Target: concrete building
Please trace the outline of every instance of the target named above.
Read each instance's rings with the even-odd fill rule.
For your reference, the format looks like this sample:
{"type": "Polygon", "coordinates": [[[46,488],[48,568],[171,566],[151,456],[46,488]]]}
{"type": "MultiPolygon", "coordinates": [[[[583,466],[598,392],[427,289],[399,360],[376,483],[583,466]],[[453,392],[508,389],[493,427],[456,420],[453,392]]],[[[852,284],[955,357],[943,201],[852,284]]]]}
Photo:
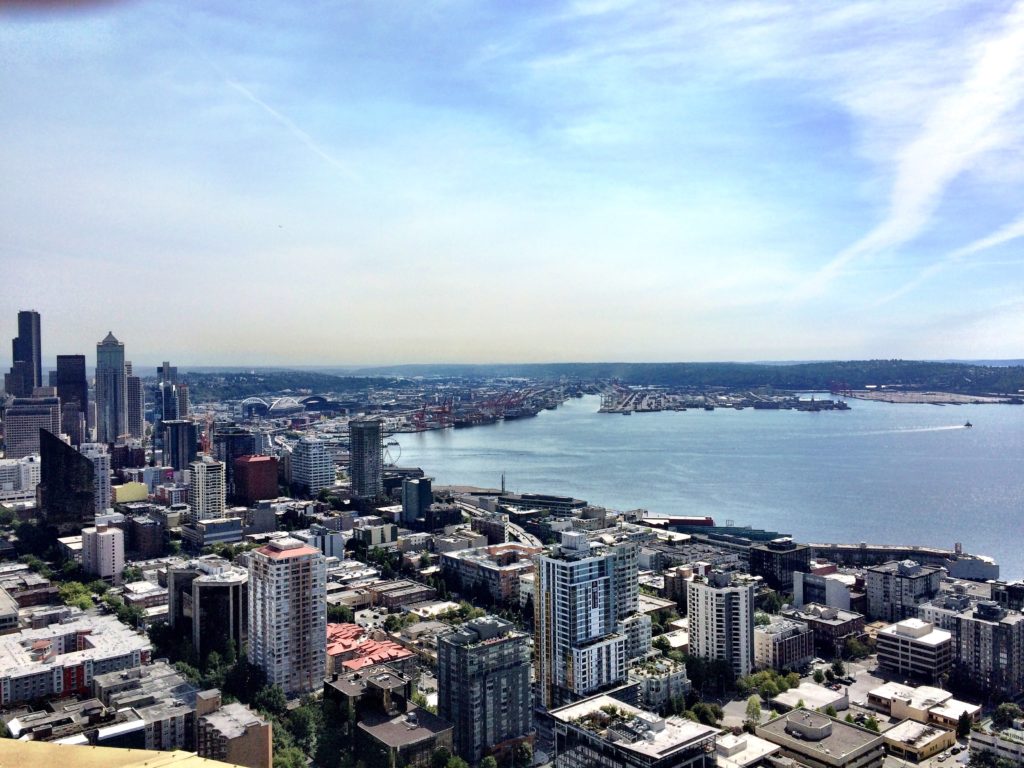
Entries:
{"type": "Polygon", "coordinates": [[[607,695],[598,695],[555,709],[550,714],[553,722],[554,768],[714,768],[718,729],[676,716],[664,718],[622,702],[607,695]]]}
{"type": "Polygon", "coordinates": [[[761,576],[768,585],[774,589],[789,592],[793,586],[793,576],[795,571],[808,572],[811,556],[811,550],[808,546],[794,543],[790,537],[781,537],[768,542],[753,544],[749,550],[749,572],[755,576],[761,576]]]}
{"type": "Polygon", "coordinates": [[[917,607],[938,594],[945,569],[935,566],[925,566],[911,560],[889,562],[868,568],[865,573],[868,617],[890,623],[917,616],[917,607]]]}
{"type": "Polygon", "coordinates": [[[684,664],[665,657],[657,657],[629,668],[628,677],[629,684],[638,686],[640,705],[644,710],[659,711],[681,697],[685,697],[691,688],[684,664]]]}
{"type": "Polygon", "coordinates": [[[201,459],[193,462],[189,466],[191,478],[189,488],[188,503],[191,510],[192,521],[210,520],[224,517],[226,506],[226,488],[225,465],[205,454],[201,459]]]}
{"type": "Polygon", "coordinates": [[[41,478],[41,457],[37,454],[33,454],[17,459],[0,459],[0,503],[23,501],[33,501],[36,497],[36,490],[41,478]]]}
{"type": "Polygon", "coordinates": [[[957,618],[955,633],[955,660],[962,670],[983,688],[995,694],[1009,698],[1014,698],[1024,693],[1024,615],[1016,611],[1009,611],[994,601],[980,601],[971,609],[963,611],[957,618]]]}
{"type": "Polygon", "coordinates": [[[747,676],[753,671],[754,655],[753,631],[755,582],[752,577],[713,570],[706,578],[696,578],[687,585],[687,602],[689,617],[690,653],[697,656],[728,661],[737,676],[747,676]]]}
{"type": "Polygon", "coordinates": [[[754,664],[759,669],[767,668],[796,671],[800,670],[809,664],[815,655],[813,631],[804,623],[780,617],[772,617],[770,624],[754,626],[754,664]]]}
{"type": "Polygon", "coordinates": [[[83,456],[89,459],[94,469],[94,502],[96,514],[101,514],[112,506],[111,477],[111,457],[105,444],[97,443],[84,443],[79,449],[83,456]]]}
{"type": "Polygon", "coordinates": [[[219,689],[201,692],[197,697],[196,720],[196,751],[202,757],[248,768],[272,768],[273,761],[272,746],[272,724],[243,704],[237,703],[223,704],[219,689]]]}
{"type": "Polygon", "coordinates": [[[354,420],[349,422],[350,444],[350,475],[352,491],[357,498],[377,498],[383,494],[383,427],[379,420],[354,420]]]}
{"type": "Polygon", "coordinates": [[[333,557],[343,561],[345,557],[345,544],[347,539],[343,531],[329,529],[322,525],[314,523],[307,531],[295,531],[294,535],[310,545],[320,550],[327,558],[333,557]]]}
{"type": "Polygon", "coordinates": [[[801,622],[809,626],[814,634],[815,647],[820,655],[830,658],[842,656],[846,642],[852,638],[860,639],[864,634],[866,620],[862,614],[846,611],[820,604],[809,603],[800,608],[788,608],[781,611],[782,616],[801,622]]]}
{"type": "Polygon", "coordinates": [[[208,556],[189,561],[182,565],[173,565],[167,567],[168,623],[178,631],[191,637],[194,648],[201,658],[212,649],[224,654],[230,642],[238,655],[247,647],[249,618],[248,571],[218,557],[208,556]]]}
{"type": "Polygon", "coordinates": [[[196,688],[169,664],[162,660],[151,664],[108,672],[94,676],[92,688],[97,699],[114,711],[129,711],[138,715],[136,719],[100,731],[98,738],[110,745],[160,750],[194,750],[195,743],[196,688]]]}
{"type": "Polygon", "coordinates": [[[15,398],[4,414],[4,430],[5,458],[18,459],[40,452],[40,430],[46,430],[58,436],[61,432],[61,411],[59,397],[26,397],[15,398]]]}
{"type": "Polygon", "coordinates": [[[310,436],[304,436],[296,444],[291,456],[292,483],[309,496],[316,496],[321,490],[333,487],[335,480],[335,472],[332,454],[328,450],[324,441],[310,436]]]}
{"type": "Polygon", "coordinates": [[[253,508],[259,501],[277,498],[279,494],[278,475],[278,458],[270,456],[254,455],[235,458],[234,471],[235,500],[253,508]]]}
{"type": "Polygon", "coordinates": [[[496,617],[488,616],[469,621],[453,632],[438,638],[438,714],[454,725],[453,741],[456,753],[474,765],[486,754],[512,755],[515,744],[531,738],[533,727],[530,681],[531,655],[527,635],[514,629],[512,624],[496,617]]]}
{"type": "Polygon", "coordinates": [[[637,600],[619,592],[639,591],[635,570],[631,583],[620,577],[617,553],[593,548],[585,533],[572,531],[563,533],[561,545],[550,553],[536,556],[534,609],[535,613],[535,675],[539,704],[548,709],[624,681],[626,677],[626,637],[617,631],[619,620],[631,614],[624,606],[637,600]]]}
{"type": "Polygon", "coordinates": [[[919,763],[957,744],[955,731],[911,720],[906,720],[883,732],[883,736],[887,752],[898,759],[919,763]]]}
{"type": "Polygon", "coordinates": [[[826,715],[801,709],[797,709],[756,727],[756,735],[779,746],[782,755],[810,768],[882,768],[885,758],[884,740],[882,736],[867,729],[832,718],[826,715]]]}
{"type": "Polygon", "coordinates": [[[113,444],[118,437],[127,433],[127,378],[124,347],[111,332],[97,345],[97,360],[95,376],[96,386],[96,442],[113,444]]]}
{"type": "Polygon", "coordinates": [[[242,518],[233,516],[195,521],[182,526],[181,531],[181,538],[190,552],[197,553],[214,544],[235,544],[241,542],[244,536],[243,523],[242,518]]]}
{"type": "Polygon", "coordinates": [[[851,597],[850,588],[846,581],[835,574],[821,574],[799,572],[793,573],[793,606],[800,608],[809,603],[814,603],[828,606],[845,611],[851,610],[851,597]]]}
{"type": "Polygon", "coordinates": [[[876,636],[876,646],[878,658],[878,666],[891,674],[928,682],[938,681],[953,668],[953,644],[950,632],[936,628],[932,625],[915,618],[909,618],[879,630],[876,636]]]}
{"type": "Polygon", "coordinates": [[[377,525],[363,525],[353,529],[353,538],[357,541],[369,547],[390,545],[396,543],[398,529],[396,525],[388,523],[377,525]]]}
{"type": "Polygon", "coordinates": [[[325,559],[320,551],[294,538],[286,537],[272,540],[268,545],[249,552],[249,659],[264,671],[268,684],[278,684],[289,695],[313,692],[322,686],[326,668],[326,576],[325,559]]]}
{"type": "Polygon", "coordinates": [[[116,584],[120,584],[125,564],[124,554],[125,548],[123,530],[99,522],[96,526],[82,529],[82,566],[84,571],[89,574],[116,584]]]}
{"type": "Polygon", "coordinates": [[[148,639],[120,622],[115,616],[83,616],[70,621],[0,636],[0,705],[7,706],[59,696],[90,694],[94,677],[105,673],[143,665],[149,662],[151,646],[148,639]]]}
{"type": "Polygon", "coordinates": [[[41,330],[39,313],[33,310],[24,310],[17,313],[18,334],[12,341],[12,367],[5,377],[4,389],[7,393],[16,397],[29,397],[37,387],[43,387],[41,363],[41,330]]]}
{"type": "Polygon", "coordinates": [[[519,601],[520,583],[523,576],[534,573],[535,567],[533,557],[543,552],[542,548],[515,543],[508,543],[486,547],[445,552],[441,556],[440,565],[445,576],[456,577],[462,590],[484,589],[496,603],[514,603],[519,601]]]}

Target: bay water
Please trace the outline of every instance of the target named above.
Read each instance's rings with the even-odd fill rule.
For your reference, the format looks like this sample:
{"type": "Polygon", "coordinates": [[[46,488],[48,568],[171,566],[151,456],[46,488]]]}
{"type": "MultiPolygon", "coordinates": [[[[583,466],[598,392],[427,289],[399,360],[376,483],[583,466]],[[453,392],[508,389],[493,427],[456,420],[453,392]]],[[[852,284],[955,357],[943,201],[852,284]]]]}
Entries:
{"type": "Polygon", "coordinates": [[[645,508],[653,515],[711,515],[719,525],[730,522],[792,534],[797,541],[933,545],[949,548],[960,541],[966,551],[996,557],[1003,578],[1024,578],[1024,407],[997,405],[938,406],[849,400],[851,410],[819,412],[732,410],[612,414],[598,414],[599,397],[583,397],[531,418],[457,430],[450,429],[398,435],[402,466],[419,466],[438,483],[498,488],[504,471],[508,490],[573,496],[617,510],[645,508]]]}

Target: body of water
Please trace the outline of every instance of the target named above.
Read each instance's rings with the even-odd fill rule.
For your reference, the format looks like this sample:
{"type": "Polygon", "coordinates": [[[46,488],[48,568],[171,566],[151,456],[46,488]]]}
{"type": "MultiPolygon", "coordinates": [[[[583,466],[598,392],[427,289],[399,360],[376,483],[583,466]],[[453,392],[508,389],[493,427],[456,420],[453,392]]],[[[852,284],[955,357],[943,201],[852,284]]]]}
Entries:
{"type": "Polygon", "coordinates": [[[655,515],[711,515],[719,525],[728,521],[789,533],[799,541],[925,544],[950,548],[960,541],[969,552],[996,557],[1003,578],[1024,578],[1021,524],[1024,513],[1024,407],[993,405],[963,406],[909,405],[850,400],[850,412],[818,412],[731,410],[619,414],[598,414],[599,397],[585,397],[531,418],[472,428],[399,435],[402,466],[419,466],[438,483],[498,487],[504,471],[508,490],[569,495],[615,509],[645,508],[655,515]]]}

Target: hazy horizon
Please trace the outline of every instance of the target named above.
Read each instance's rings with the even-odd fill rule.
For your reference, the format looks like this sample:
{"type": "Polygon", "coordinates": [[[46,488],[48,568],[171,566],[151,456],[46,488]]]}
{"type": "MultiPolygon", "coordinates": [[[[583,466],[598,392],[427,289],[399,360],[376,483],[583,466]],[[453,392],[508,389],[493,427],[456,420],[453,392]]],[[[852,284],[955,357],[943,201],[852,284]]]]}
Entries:
{"type": "Polygon", "coordinates": [[[1024,1],[929,2],[642,2],[603,0],[507,4],[451,0],[434,4],[166,2],[31,3],[23,0],[0,9],[0,168],[7,183],[0,187],[0,369],[7,370],[18,309],[41,311],[44,365],[58,354],[84,354],[92,366],[97,342],[112,330],[136,364],[265,367],[679,360],[1018,359],[1024,334],[1024,1]]]}

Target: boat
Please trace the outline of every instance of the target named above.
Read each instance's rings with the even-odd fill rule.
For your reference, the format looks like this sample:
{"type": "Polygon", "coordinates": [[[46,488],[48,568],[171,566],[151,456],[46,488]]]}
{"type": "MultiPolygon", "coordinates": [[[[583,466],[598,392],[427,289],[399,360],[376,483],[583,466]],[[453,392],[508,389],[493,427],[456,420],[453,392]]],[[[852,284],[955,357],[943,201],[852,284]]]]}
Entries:
{"type": "Polygon", "coordinates": [[[970,421],[966,421],[964,425],[964,428],[972,428],[973,426],[971,422],[970,421]]]}

